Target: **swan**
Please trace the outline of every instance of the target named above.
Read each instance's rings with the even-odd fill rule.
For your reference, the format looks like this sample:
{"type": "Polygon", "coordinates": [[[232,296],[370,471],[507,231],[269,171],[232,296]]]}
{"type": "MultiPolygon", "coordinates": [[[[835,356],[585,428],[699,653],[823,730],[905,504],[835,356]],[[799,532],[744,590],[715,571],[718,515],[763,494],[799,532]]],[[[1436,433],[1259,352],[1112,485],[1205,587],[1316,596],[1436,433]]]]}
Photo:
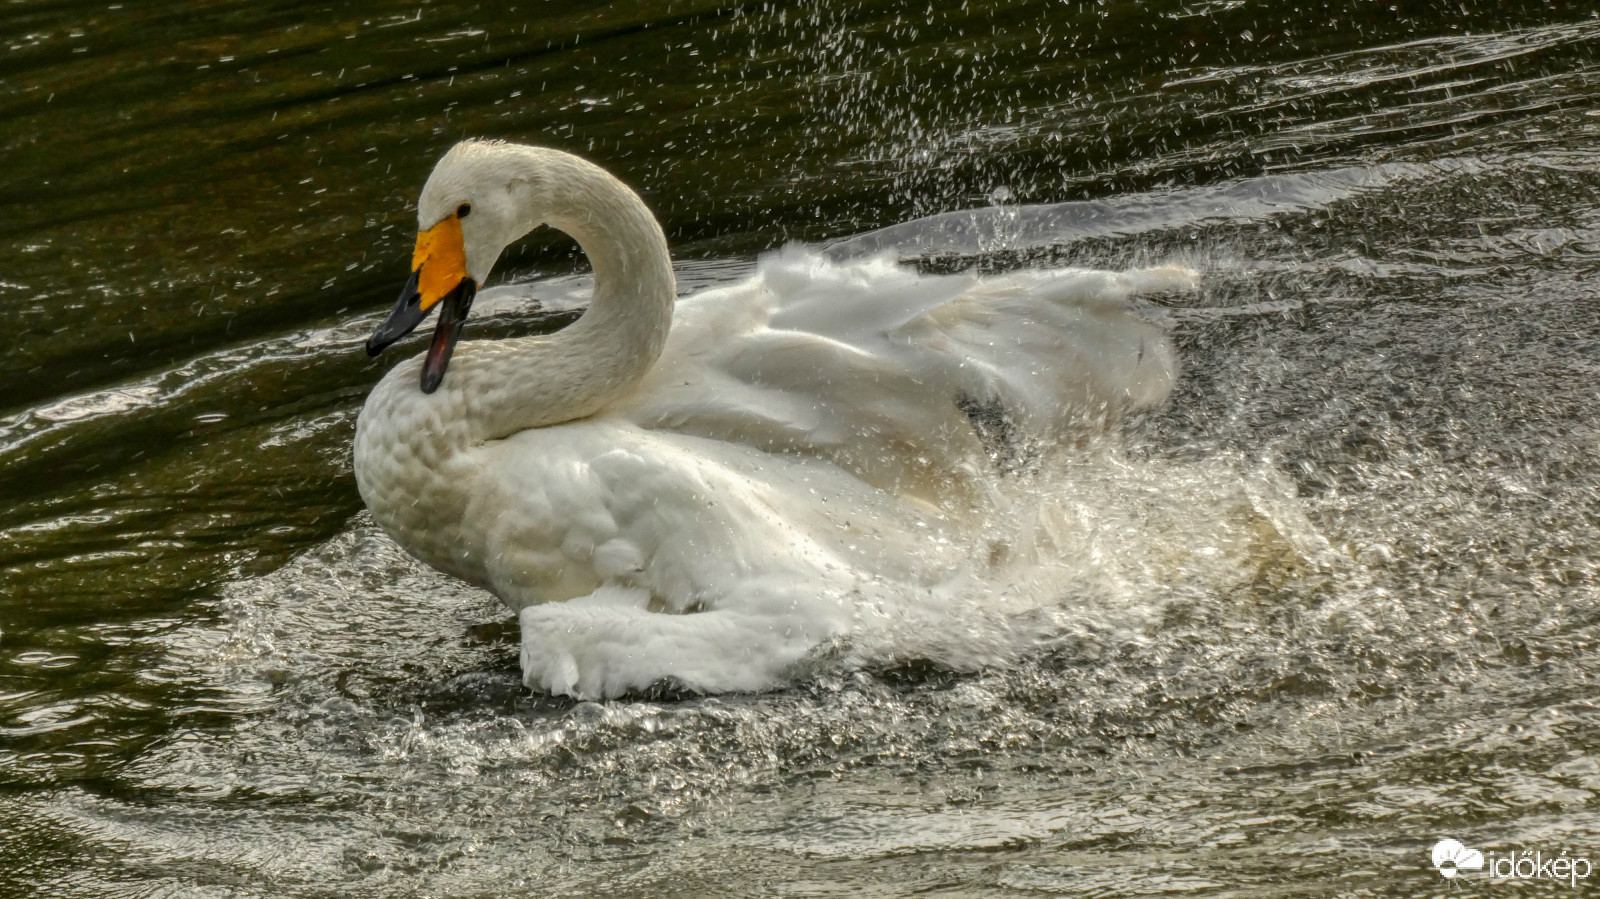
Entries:
{"type": "Polygon", "coordinates": [[[611,698],[665,681],[699,693],[773,689],[810,653],[872,618],[954,589],[974,571],[1007,564],[992,525],[1020,506],[1006,486],[1056,459],[1080,437],[1166,398],[1175,374],[1174,354],[1162,330],[1127,308],[1131,294],[1190,289],[1196,277],[1189,269],[1022,271],[994,277],[920,274],[885,256],[839,262],[796,246],[767,256],[749,280],[679,300],[665,235],[641,197],[598,165],[564,151],[497,141],[467,140],[442,156],[421,191],[412,271],[397,303],[366,344],[374,357],[439,310],[427,351],[393,367],[371,391],[357,421],[353,464],[361,497],[380,527],[417,559],[496,594],[520,617],[522,678],[529,688],[581,698],[611,698]],[[489,341],[458,341],[475,295],[507,245],[543,225],[574,237],[593,266],[593,298],[580,319],[555,334],[489,341]]]}

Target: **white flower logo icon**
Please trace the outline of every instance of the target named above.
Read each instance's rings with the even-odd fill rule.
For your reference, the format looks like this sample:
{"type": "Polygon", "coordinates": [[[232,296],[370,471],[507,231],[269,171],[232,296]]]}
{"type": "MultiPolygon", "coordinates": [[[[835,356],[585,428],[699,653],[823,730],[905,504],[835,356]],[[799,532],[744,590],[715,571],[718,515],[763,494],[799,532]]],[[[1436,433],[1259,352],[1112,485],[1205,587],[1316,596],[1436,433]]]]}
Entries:
{"type": "Polygon", "coordinates": [[[1446,838],[1435,843],[1431,851],[1432,864],[1445,878],[1455,878],[1461,871],[1470,870],[1475,871],[1484,868],[1484,858],[1482,852],[1474,849],[1469,849],[1455,839],[1446,838]]]}

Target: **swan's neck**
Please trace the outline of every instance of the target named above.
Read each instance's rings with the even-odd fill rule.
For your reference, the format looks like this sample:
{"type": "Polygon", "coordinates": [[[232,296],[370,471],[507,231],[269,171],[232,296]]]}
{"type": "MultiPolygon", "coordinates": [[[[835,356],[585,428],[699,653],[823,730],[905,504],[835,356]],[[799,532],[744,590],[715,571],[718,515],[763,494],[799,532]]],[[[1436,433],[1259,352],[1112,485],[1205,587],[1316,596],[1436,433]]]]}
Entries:
{"type": "Polygon", "coordinates": [[[575,323],[554,335],[467,343],[452,364],[444,382],[471,422],[475,441],[495,440],[520,431],[591,416],[630,392],[658,359],[669,331],[676,291],[665,235],[646,205],[631,189],[599,167],[568,154],[534,150],[510,165],[526,165],[526,172],[512,172],[511,190],[520,218],[514,222],[512,240],[545,223],[575,238],[592,265],[595,289],[588,311],[575,323]]]}
{"type": "Polygon", "coordinates": [[[478,456],[465,450],[524,431],[591,416],[630,393],[660,355],[669,331],[676,286],[664,235],[640,197],[603,170],[568,154],[532,148],[508,148],[492,175],[506,185],[508,205],[498,211],[500,249],[537,226],[547,223],[575,237],[591,261],[596,288],[589,309],[577,322],[556,334],[498,341],[467,341],[457,348],[442,384],[430,395],[419,389],[420,356],[394,368],[369,397],[358,422],[354,447],[358,487],[377,521],[412,552],[431,564],[475,583],[484,583],[484,562],[463,541],[473,525],[466,510],[482,494],[478,456]]]}

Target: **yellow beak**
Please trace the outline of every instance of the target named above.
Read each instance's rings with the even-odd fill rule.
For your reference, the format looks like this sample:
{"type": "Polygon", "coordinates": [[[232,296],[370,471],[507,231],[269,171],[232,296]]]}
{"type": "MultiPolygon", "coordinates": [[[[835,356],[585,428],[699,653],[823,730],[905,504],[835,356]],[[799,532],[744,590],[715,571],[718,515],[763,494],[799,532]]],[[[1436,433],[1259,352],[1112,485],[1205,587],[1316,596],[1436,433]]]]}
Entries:
{"type": "Polygon", "coordinates": [[[413,257],[412,272],[394,308],[365,344],[368,355],[374,356],[416,328],[436,305],[443,305],[422,369],[421,386],[424,393],[432,393],[441,383],[475,295],[478,285],[466,274],[463,236],[459,217],[453,214],[418,235],[413,257]]]}
{"type": "Polygon", "coordinates": [[[420,311],[427,312],[466,278],[464,244],[460,219],[452,213],[430,229],[419,232],[413,256],[412,271],[418,276],[417,289],[420,296],[420,311]]]}

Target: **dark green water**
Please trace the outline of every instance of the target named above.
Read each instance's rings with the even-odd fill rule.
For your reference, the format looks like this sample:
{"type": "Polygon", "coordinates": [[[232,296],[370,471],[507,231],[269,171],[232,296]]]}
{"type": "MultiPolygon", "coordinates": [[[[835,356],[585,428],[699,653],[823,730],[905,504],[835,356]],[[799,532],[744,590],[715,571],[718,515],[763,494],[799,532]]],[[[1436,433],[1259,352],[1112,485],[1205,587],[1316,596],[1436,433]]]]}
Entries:
{"type": "MultiPolygon", "coordinates": [[[[763,4],[87,3],[15,0],[0,7],[0,269],[9,322],[0,410],[0,896],[1210,896],[1583,895],[1598,883],[1447,881],[1427,866],[1432,842],[1600,857],[1600,18],[1587,3],[1037,2],[763,4]],[[1083,621],[1010,664],[972,673],[930,662],[856,671],[824,664],[775,695],[577,705],[525,694],[495,600],[415,567],[362,517],[348,460],[355,413],[382,371],[359,348],[405,276],[415,194],[439,153],[464,136],[503,137],[586,153],[637,186],[666,224],[686,289],[722,282],[788,239],[834,244],[839,254],[887,248],[935,269],[1181,261],[1205,273],[1203,295],[1155,311],[1172,327],[1186,372],[1169,408],[1141,423],[1083,504],[1101,588],[1063,601],[1083,621]],[[1156,564],[1164,534],[1201,532],[1212,521],[1258,521],[1285,534],[1208,563],[1156,564]]],[[[512,252],[508,290],[485,299],[479,337],[549,326],[523,297],[581,296],[583,263],[557,238],[533,238],[512,252]]]]}

